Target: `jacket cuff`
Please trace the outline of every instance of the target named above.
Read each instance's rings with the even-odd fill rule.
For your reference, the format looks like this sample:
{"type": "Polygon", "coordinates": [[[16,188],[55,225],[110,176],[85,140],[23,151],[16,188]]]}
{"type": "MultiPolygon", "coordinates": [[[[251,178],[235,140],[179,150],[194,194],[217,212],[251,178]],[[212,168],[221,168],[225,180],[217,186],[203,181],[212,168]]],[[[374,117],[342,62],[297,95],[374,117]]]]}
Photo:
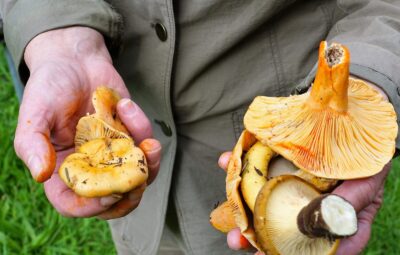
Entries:
{"type": "MultiPolygon", "coordinates": [[[[351,58],[350,73],[360,78],[370,82],[381,88],[387,95],[396,112],[397,118],[397,123],[400,127],[400,72],[398,71],[400,67],[400,59],[392,53],[379,47],[362,43],[351,43],[346,45],[350,49],[351,58]]],[[[396,140],[396,148],[400,150],[400,137],[398,132],[396,140]]]]}
{"type": "Polygon", "coordinates": [[[5,40],[17,69],[25,82],[26,78],[24,74],[26,72],[23,59],[24,51],[27,45],[33,38],[39,34],[50,30],[72,26],[85,26],[95,29],[104,35],[109,48],[117,48],[120,42],[122,26],[122,17],[109,4],[102,0],[65,0],[61,1],[47,0],[21,0],[16,2],[14,6],[4,18],[4,34],[5,40]]]}

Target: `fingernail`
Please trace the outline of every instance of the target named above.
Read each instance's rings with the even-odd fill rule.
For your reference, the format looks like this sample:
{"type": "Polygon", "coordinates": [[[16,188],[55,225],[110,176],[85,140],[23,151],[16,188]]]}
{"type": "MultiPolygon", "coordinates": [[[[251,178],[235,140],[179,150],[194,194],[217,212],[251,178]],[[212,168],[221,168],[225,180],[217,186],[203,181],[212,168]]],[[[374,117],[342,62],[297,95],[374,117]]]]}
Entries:
{"type": "Polygon", "coordinates": [[[122,195],[116,194],[112,194],[112,195],[100,198],[100,204],[104,207],[108,207],[112,205],[122,199],[122,195]]]}
{"type": "Polygon", "coordinates": [[[121,109],[122,113],[126,115],[131,116],[135,115],[137,108],[135,104],[134,104],[132,100],[125,98],[126,99],[122,99],[120,105],[121,105],[121,109]]]}
{"type": "Polygon", "coordinates": [[[43,166],[42,162],[38,156],[36,155],[31,155],[28,160],[27,164],[29,169],[30,170],[33,177],[35,179],[40,175],[43,168],[43,166]]]}
{"type": "Polygon", "coordinates": [[[154,139],[146,139],[142,141],[139,146],[141,149],[147,153],[150,153],[159,152],[161,149],[162,148],[160,143],[156,140],[154,139]]]}

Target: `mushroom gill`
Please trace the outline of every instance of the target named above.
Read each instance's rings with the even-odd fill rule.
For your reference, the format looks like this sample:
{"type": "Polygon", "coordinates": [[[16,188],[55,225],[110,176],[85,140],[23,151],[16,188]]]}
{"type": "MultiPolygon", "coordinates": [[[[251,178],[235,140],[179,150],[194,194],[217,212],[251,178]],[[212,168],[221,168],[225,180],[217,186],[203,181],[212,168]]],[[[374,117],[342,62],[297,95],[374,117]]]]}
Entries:
{"type": "Polygon", "coordinates": [[[376,90],[363,81],[358,79],[349,78],[349,69],[350,55],[347,48],[339,44],[333,44],[328,48],[326,42],[322,42],[320,46],[318,68],[315,81],[310,92],[300,95],[285,97],[268,97],[258,96],[251,104],[244,118],[245,128],[259,140],[303,170],[320,177],[336,179],[352,179],[370,176],[379,172],[392,157],[395,151],[395,140],[398,128],[396,120],[396,115],[392,105],[376,90]]]}

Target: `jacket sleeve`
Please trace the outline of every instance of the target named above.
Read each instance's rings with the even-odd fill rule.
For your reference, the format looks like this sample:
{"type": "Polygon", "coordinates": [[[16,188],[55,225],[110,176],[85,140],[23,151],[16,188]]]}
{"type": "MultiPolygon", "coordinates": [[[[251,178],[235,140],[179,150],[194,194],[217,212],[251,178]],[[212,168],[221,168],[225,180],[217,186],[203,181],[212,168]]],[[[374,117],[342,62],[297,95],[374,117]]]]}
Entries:
{"type": "MultiPolygon", "coordinates": [[[[349,48],[351,56],[351,61],[350,72],[356,76],[371,82],[382,88],[388,96],[390,101],[393,105],[397,114],[397,122],[400,126],[400,37],[400,1],[359,0],[345,1],[338,0],[336,11],[332,15],[337,17],[333,26],[327,38],[329,42],[336,42],[344,44],[349,48]]],[[[398,134],[396,142],[397,149],[400,149],[400,137],[398,134]]]]}
{"type": "Polygon", "coordinates": [[[120,39],[122,27],[122,18],[106,1],[100,0],[19,0],[0,0],[0,13],[4,23],[4,35],[6,44],[10,51],[15,64],[20,73],[22,72],[21,68],[24,68],[23,56],[26,45],[37,35],[43,32],[54,29],[72,26],[85,26],[93,28],[100,32],[105,36],[108,47],[111,48],[118,46],[120,39]]]}

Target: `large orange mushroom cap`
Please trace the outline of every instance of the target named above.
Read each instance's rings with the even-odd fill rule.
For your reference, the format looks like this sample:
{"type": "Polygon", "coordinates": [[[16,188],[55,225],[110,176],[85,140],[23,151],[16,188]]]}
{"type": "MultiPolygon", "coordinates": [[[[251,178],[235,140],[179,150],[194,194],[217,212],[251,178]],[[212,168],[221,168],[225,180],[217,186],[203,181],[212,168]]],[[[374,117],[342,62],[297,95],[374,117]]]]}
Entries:
{"type": "Polygon", "coordinates": [[[266,144],[279,154],[291,161],[300,168],[316,176],[337,179],[352,179],[366,177],[380,172],[385,164],[390,161],[395,151],[395,142],[398,128],[394,108],[378,91],[361,80],[349,78],[349,69],[350,55],[347,48],[339,44],[333,44],[328,48],[326,41],[320,44],[318,68],[315,81],[310,92],[305,94],[287,97],[257,97],[250,106],[244,118],[245,128],[259,140],[266,144]]]}

